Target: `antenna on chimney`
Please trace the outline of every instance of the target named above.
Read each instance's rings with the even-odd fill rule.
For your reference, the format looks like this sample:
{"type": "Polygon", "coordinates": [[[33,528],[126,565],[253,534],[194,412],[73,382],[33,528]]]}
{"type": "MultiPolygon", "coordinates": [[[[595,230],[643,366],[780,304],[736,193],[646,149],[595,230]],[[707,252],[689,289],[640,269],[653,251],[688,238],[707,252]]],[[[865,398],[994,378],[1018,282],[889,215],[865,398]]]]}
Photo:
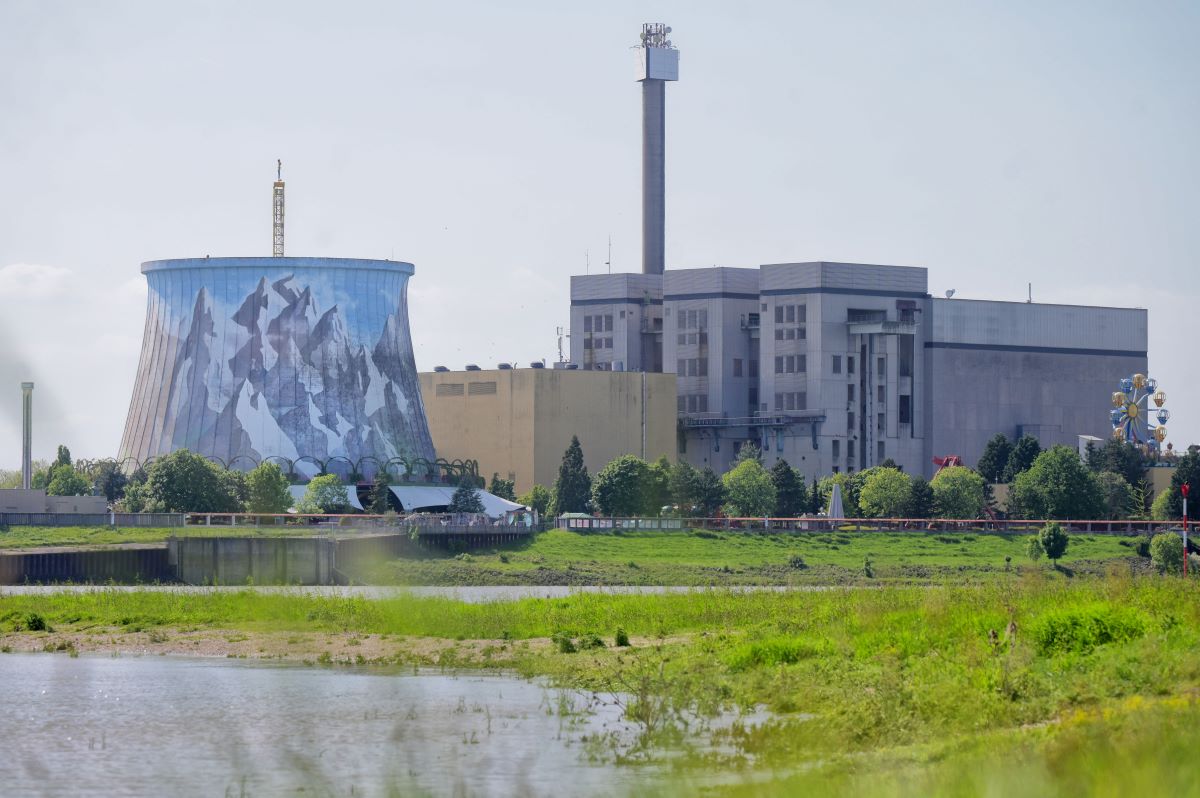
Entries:
{"type": "Polygon", "coordinates": [[[611,234],[609,234],[608,239],[608,255],[605,264],[607,267],[607,272],[611,275],[611,234]]]}
{"type": "Polygon", "coordinates": [[[1032,303],[1032,283],[1030,282],[1026,285],[1028,285],[1028,294],[1027,303],[1032,303]]]}
{"type": "Polygon", "coordinates": [[[273,187],[273,257],[280,258],[284,257],[284,225],[285,209],[284,188],[285,184],[281,176],[282,161],[277,159],[277,178],[273,187]]]}

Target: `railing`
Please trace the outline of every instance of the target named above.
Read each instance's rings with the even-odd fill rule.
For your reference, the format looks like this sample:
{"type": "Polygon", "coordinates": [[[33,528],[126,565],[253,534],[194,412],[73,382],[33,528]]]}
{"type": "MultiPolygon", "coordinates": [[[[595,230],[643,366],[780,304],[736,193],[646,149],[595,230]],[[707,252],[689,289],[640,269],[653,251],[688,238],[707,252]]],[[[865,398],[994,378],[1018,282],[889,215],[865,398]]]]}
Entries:
{"type": "MultiPolygon", "coordinates": [[[[689,530],[694,529],[756,532],[787,531],[834,531],[857,532],[899,531],[910,532],[991,532],[1003,534],[1031,534],[1052,521],[1047,519],[939,519],[879,518],[833,518],[810,516],[791,518],[760,517],[754,518],[559,518],[558,527],[579,531],[602,530],[689,530]]],[[[1181,521],[1074,520],[1055,520],[1070,534],[1138,535],[1180,530],[1181,521]]]]}
{"type": "MultiPolygon", "coordinates": [[[[189,528],[204,527],[208,536],[212,527],[250,528],[271,527],[285,527],[298,536],[325,535],[361,535],[409,533],[415,528],[418,535],[529,534],[551,528],[549,522],[527,523],[521,518],[511,523],[501,520],[490,522],[466,523],[453,519],[443,523],[434,516],[417,523],[402,515],[344,514],[304,514],[282,513],[278,514],[232,513],[188,513],[186,517],[186,525],[179,532],[179,536],[188,536],[189,528]]],[[[279,530],[280,534],[286,534],[285,530],[279,530]]]]}

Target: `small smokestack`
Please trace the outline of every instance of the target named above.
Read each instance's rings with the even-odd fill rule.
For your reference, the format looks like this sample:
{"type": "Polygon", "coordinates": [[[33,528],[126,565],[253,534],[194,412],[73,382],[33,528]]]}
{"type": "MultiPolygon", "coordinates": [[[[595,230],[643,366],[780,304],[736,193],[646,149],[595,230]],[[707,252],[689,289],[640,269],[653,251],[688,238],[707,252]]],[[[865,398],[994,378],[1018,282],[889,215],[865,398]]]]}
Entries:
{"type": "Polygon", "coordinates": [[[31,382],[22,382],[21,386],[22,392],[23,417],[22,440],[22,487],[26,490],[31,489],[32,481],[32,392],[35,384],[31,382]]]}
{"type": "Polygon", "coordinates": [[[638,80],[643,86],[643,259],[642,272],[646,274],[662,274],[665,266],[665,82],[678,80],[679,53],[668,37],[672,29],[661,22],[643,24],[639,47],[635,48],[638,56],[638,80]]]}

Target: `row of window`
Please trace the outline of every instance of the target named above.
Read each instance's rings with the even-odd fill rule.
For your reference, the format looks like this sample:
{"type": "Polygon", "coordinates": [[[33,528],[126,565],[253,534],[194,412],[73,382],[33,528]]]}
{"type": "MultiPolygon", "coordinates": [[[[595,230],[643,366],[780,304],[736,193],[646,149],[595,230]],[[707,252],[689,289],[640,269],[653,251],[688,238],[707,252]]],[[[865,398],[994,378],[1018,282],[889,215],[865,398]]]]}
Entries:
{"type": "Polygon", "coordinates": [[[798,305],[776,305],[774,311],[776,324],[791,323],[802,323],[806,322],[806,305],[802,304],[798,305]]]}
{"type": "Polygon", "coordinates": [[[679,333],[677,336],[677,344],[681,346],[686,345],[697,345],[695,344],[706,345],[708,342],[708,336],[707,332],[703,330],[697,333],[679,333]]]}
{"type": "Polygon", "coordinates": [[[602,337],[593,338],[589,337],[584,339],[584,349],[613,349],[613,337],[602,337]]]}
{"type": "Polygon", "coordinates": [[[678,329],[703,329],[707,328],[707,309],[689,310],[684,310],[680,309],[676,316],[676,325],[678,329]]]}
{"type": "MultiPolygon", "coordinates": [[[[876,456],[877,462],[881,462],[886,459],[886,447],[884,441],[878,441],[876,447],[876,456]]],[[[833,439],[831,448],[832,452],[832,457],[835,461],[840,458],[841,450],[839,439],[833,439]]],[[[855,442],[851,440],[847,442],[847,459],[853,459],[855,455],[855,442]]],[[[863,458],[865,458],[865,442],[859,442],[863,458]]],[[[835,465],[832,469],[836,474],[839,470],[839,466],[835,465]]],[[[847,468],[848,473],[853,471],[853,467],[851,466],[847,468]]]]}
{"type": "Polygon", "coordinates": [[[708,398],[707,394],[695,394],[679,395],[677,398],[677,408],[679,413],[703,413],[708,411],[708,398]]]}
{"type": "Polygon", "coordinates": [[[783,328],[776,327],[775,332],[775,340],[779,341],[790,340],[806,340],[806,328],[802,327],[792,328],[793,327],[783,328]]]}
{"type": "Polygon", "coordinates": [[[775,411],[784,411],[803,410],[807,409],[807,396],[806,392],[785,392],[774,394],[774,407],[775,411]]]}
{"type": "Polygon", "coordinates": [[[700,377],[708,377],[708,358],[689,358],[687,359],[677,359],[677,376],[700,377]]]}
{"type": "Polygon", "coordinates": [[[613,314],[584,315],[584,332],[609,332],[613,330],[613,314]]]}
{"type": "MultiPolygon", "coordinates": [[[[752,379],[757,379],[759,375],[759,361],[751,358],[748,362],[748,372],[747,376],[752,379]]],[[[743,376],[743,359],[739,358],[733,358],[732,367],[732,376],[736,378],[743,376]]]]}
{"type": "Polygon", "coordinates": [[[806,355],[775,356],[775,374],[806,373],[806,355]]]}

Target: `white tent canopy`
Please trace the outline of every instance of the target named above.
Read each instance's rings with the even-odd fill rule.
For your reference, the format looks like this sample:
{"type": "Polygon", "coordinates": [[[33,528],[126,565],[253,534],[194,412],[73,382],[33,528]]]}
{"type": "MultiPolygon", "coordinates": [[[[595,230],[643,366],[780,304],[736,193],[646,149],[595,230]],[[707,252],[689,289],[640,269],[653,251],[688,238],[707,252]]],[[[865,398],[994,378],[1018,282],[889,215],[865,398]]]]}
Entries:
{"type": "MultiPolygon", "coordinates": [[[[440,486],[390,486],[390,490],[400,503],[405,512],[416,512],[436,508],[443,508],[450,504],[456,488],[440,486]]],[[[476,493],[484,507],[484,513],[493,518],[500,518],[510,511],[523,509],[523,505],[509,501],[483,490],[476,489],[476,493]]]]}

